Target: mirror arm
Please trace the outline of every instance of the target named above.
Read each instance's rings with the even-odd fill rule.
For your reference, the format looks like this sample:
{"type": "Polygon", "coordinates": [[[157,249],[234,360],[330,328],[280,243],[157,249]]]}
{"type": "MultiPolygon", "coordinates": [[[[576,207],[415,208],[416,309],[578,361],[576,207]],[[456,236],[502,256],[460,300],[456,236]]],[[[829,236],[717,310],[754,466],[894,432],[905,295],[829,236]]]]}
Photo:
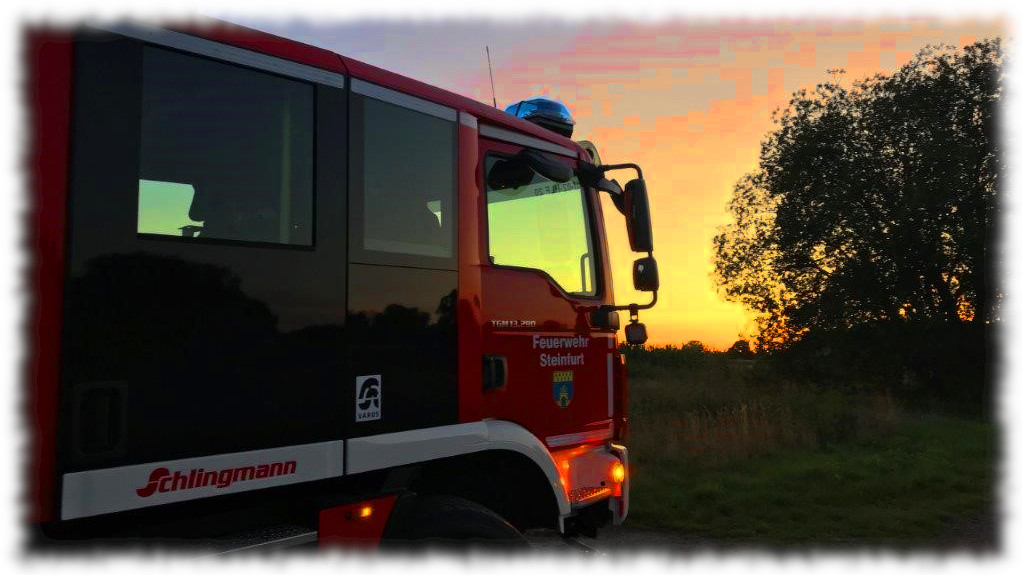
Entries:
{"type": "Polygon", "coordinates": [[[591,309],[600,309],[606,311],[629,311],[632,316],[637,316],[638,310],[645,310],[654,307],[658,299],[658,292],[653,290],[653,299],[647,304],[639,304],[615,305],[602,305],[591,309]]]}
{"type": "Polygon", "coordinates": [[[624,208],[624,191],[615,181],[609,180],[605,177],[606,172],[619,169],[634,169],[637,173],[638,179],[643,180],[642,170],[637,164],[631,163],[595,165],[587,162],[581,162],[576,170],[579,175],[581,183],[585,186],[594,188],[608,193],[614,201],[614,205],[622,215],[626,215],[624,208]]]}
{"type": "Polygon", "coordinates": [[[593,187],[601,191],[605,191],[613,197],[624,197],[624,191],[616,181],[612,180],[608,180],[605,178],[601,178],[593,187]]]}
{"type": "Polygon", "coordinates": [[[584,186],[607,192],[613,197],[623,195],[623,189],[616,183],[605,178],[603,166],[596,165],[585,162],[581,162],[575,172],[579,175],[580,181],[584,186]]]}
{"type": "Polygon", "coordinates": [[[581,183],[586,186],[609,192],[612,196],[623,194],[623,189],[615,182],[605,179],[605,172],[620,169],[634,169],[637,173],[639,179],[643,179],[642,170],[637,164],[632,163],[595,165],[582,162],[576,170],[579,175],[581,183]]]}
{"type": "Polygon", "coordinates": [[[644,305],[632,304],[629,305],[628,308],[630,312],[635,312],[631,315],[637,316],[638,310],[645,310],[654,307],[657,302],[658,298],[658,291],[654,291],[652,299],[649,303],[644,305]]]}
{"type": "Polygon", "coordinates": [[[625,163],[621,164],[614,164],[610,165],[606,164],[600,165],[598,168],[604,172],[620,169],[625,169],[629,168],[634,169],[637,173],[639,179],[644,179],[643,177],[641,168],[637,165],[633,163],[625,163]]]}

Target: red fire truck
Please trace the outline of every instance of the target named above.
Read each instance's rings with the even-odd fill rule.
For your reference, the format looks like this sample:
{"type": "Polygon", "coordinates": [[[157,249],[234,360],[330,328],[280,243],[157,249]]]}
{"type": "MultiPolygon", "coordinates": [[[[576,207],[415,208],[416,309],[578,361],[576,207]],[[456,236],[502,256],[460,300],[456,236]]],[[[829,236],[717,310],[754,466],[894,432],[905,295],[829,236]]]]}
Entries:
{"type": "Polygon", "coordinates": [[[639,166],[601,164],[593,145],[569,140],[571,119],[558,104],[534,99],[503,111],[322,49],[225,23],[157,27],[125,22],[60,31],[31,30],[24,37],[30,133],[32,294],[26,422],[33,435],[28,474],[32,532],[40,545],[82,540],[237,541],[281,544],[452,539],[518,540],[527,528],[553,528],[568,537],[624,520],[628,512],[627,375],[618,346],[619,312],[626,312],[629,343],[646,341],[637,313],[653,304],[615,304],[600,195],[607,194],[624,217],[632,250],[643,254],[632,267],[635,286],[656,296],[658,285],[645,186],[639,166]],[[617,169],[638,174],[622,188],[606,175],[617,169]]]}

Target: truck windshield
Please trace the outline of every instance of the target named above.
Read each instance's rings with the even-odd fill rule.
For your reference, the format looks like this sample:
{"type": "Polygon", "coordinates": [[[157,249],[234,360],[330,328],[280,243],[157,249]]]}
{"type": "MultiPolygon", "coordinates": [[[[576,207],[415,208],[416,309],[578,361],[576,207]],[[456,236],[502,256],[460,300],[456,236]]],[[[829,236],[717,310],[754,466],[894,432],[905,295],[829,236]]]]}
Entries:
{"type": "Polygon", "coordinates": [[[486,159],[487,183],[487,201],[490,262],[497,265],[529,268],[545,271],[566,293],[589,296],[596,295],[593,244],[589,226],[588,208],[585,196],[577,177],[562,183],[553,182],[533,172],[531,183],[515,187],[493,187],[497,178],[488,177],[500,162],[514,161],[491,156],[486,159]]]}

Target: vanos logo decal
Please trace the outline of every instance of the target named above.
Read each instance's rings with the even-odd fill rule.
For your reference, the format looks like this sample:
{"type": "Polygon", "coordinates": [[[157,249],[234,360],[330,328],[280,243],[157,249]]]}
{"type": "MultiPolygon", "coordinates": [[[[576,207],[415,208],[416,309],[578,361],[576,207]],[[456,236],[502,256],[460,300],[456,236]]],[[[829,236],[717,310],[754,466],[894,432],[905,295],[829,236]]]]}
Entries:
{"type": "Polygon", "coordinates": [[[382,375],[371,375],[369,376],[357,376],[355,388],[355,421],[358,422],[377,420],[381,418],[382,405],[382,375]]]}

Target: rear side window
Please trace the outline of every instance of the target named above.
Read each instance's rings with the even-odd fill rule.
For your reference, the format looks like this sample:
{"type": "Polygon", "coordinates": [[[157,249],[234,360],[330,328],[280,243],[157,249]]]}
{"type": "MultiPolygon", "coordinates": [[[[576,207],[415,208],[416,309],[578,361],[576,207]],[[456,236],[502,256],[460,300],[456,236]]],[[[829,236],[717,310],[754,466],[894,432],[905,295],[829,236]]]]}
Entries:
{"type": "Polygon", "coordinates": [[[445,112],[438,107],[407,97],[407,103],[393,92],[353,82],[352,136],[355,141],[352,146],[353,183],[352,190],[352,237],[353,261],[432,268],[447,268],[453,265],[457,222],[454,203],[456,195],[456,127],[452,110],[449,117],[441,117],[445,112]],[[360,90],[374,93],[361,95],[360,90]]]}
{"type": "Polygon", "coordinates": [[[567,293],[589,296],[596,295],[593,242],[590,233],[587,201],[577,177],[563,183],[552,182],[513,160],[489,156],[486,160],[487,202],[490,262],[496,265],[529,268],[544,271],[567,293]],[[508,179],[501,175],[521,170],[532,172],[531,183],[514,187],[504,183],[508,179]]]}
{"type": "Polygon", "coordinates": [[[364,192],[365,196],[363,249],[367,250],[446,258],[452,256],[453,222],[449,216],[445,222],[444,212],[449,212],[454,193],[454,130],[451,122],[371,98],[364,100],[365,126],[364,192]]]}
{"type": "Polygon", "coordinates": [[[137,233],[148,235],[309,246],[313,245],[313,156],[314,88],[309,84],[210,60],[146,46],[143,57],[141,146],[137,233]]]}

